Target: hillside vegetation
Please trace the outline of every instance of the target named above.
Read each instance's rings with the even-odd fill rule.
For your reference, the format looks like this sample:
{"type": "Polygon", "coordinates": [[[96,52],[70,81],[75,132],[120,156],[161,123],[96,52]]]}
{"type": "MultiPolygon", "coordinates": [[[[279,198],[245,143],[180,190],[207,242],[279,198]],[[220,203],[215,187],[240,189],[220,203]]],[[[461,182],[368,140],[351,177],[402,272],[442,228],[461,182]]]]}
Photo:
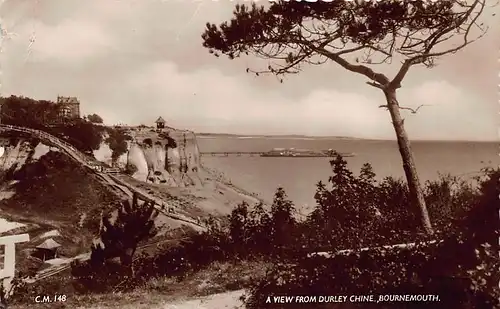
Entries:
{"type": "Polygon", "coordinates": [[[32,238],[40,233],[55,229],[67,238],[63,242],[62,256],[70,257],[87,251],[93,239],[98,232],[101,211],[112,208],[117,199],[116,195],[103,185],[88,171],[61,152],[50,151],[34,162],[27,163],[16,171],[5,171],[2,183],[14,183],[9,189],[14,192],[12,197],[0,200],[0,208],[2,212],[2,217],[25,223],[36,228],[28,231],[32,238]]]}
{"type": "Polygon", "coordinates": [[[9,97],[0,97],[0,103],[2,104],[1,123],[5,124],[31,128],[44,131],[62,139],[68,142],[84,153],[92,155],[92,151],[99,149],[102,142],[107,143],[113,152],[113,157],[117,158],[125,152],[127,146],[126,141],[131,139],[123,129],[107,127],[99,124],[102,123],[100,116],[94,114],[80,119],[75,119],[63,122],[54,122],[58,117],[58,107],[57,103],[46,100],[36,100],[21,96],[11,96],[9,97]]]}
{"type": "MultiPolygon", "coordinates": [[[[294,216],[295,208],[283,189],[277,190],[272,206],[238,204],[222,225],[215,221],[208,222],[210,228],[205,232],[188,236],[178,243],[165,245],[154,256],[143,253],[136,254],[131,265],[109,260],[103,264],[77,263],[73,265],[72,274],[59,280],[51,279],[51,292],[75,293],[75,299],[86,298],[89,302],[103,300],[102,296],[91,296],[97,293],[105,293],[104,300],[112,297],[110,293],[119,291],[148,298],[150,294],[162,293],[178,285],[188,287],[194,276],[209,272],[213,265],[227,264],[231,266],[224,271],[230,275],[220,283],[224,290],[248,289],[245,301],[247,308],[295,308],[303,304],[271,304],[266,302],[267,295],[395,294],[438,294],[441,302],[418,303],[418,308],[493,308],[498,305],[497,300],[495,270],[500,266],[494,253],[498,236],[498,227],[495,220],[500,170],[486,170],[477,187],[452,177],[443,177],[438,181],[427,183],[425,193],[436,231],[435,243],[428,243],[429,239],[420,229],[418,218],[408,205],[408,192],[404,182],[389,177],[378,183],[370,166],[366,164],[358,175],[352,174],[343,158],[339,157],[331,161],[332,173],[328,184],[317,183],[317,208],[305,221],[297,221],[294,216]],[[233,278],[239,274],[238,266],[250,263],[262,270],[235,282],[233,278]],[[416,246],[403,246],[399,248],[385,248],[379,246],[412,242],[416,246]],[[331,257],[307,255],[319,251],[333,252],[331,257]],[[343,254],[334,254],[343,249],[352,249],[343,254]],[[158,281],[171,283],[158,286],[158,281]]],[[[20,289],[15,299],[19,302],[48,288],[40,283],[20,289]]],[[[412,308],[416,303],[398,303],[398,308],[412,308]]],[[[356,304],[342,305],[337,308],[358,308],[356,304]]],[[[107,241],[121,243],[120,235],[107,241]]],[[[375,308],[384,308],[390,304],[376,304],[375,308]]],[[[120,226],[127,222],[115,222],[120,226]]],[[[366,302],[360,307],[368,308],[366,302]]],[[[319,303],[315,308],[322,308],[319,303]]]]}
{"type": "MultiPolygon", "coordinates": [[[[455,177],[443,176],[437,181],[426,182],[424,193],[435,232],[431,239],[422,229],[417,207],[411,203],[407,183],[390,177],[377,181],[370,164],[365,164],[357,175],[352,172],[340,155],[330,161],[332,174],[327,183],[317,182],[316,209],[304,220],[297,220],[295,206],[282,188],[277,189],[272,205],[238,203],[225,220],[206,219],[207,230],[203,232],[183,231],[171,234],[149,247],[145,246],[156,234],[154,219],[157,214],[151,203],[138,201],[137,196],[131,201],[118,200],[87,171],[61,153],[51,151],[36,160],[26,160],[23,166],[14,166],[3,173],[4,183],[11,183],[15,193],[12,197],[0,201],[0,208],[14,220],[19,218],[36,223],[38,227],[58,228],[72,242],[66,247],[73,253],[91,251],[91,260],[72,263],[71,271],[30,284],[19,284],[11,301],[15,304],[32,304],[33,296],[43,294],[66,294],[70,300],[66,305],[73,307],[84,298],[89,303],[109,300],[118,292],[149,299],[160,292],[186,296],[246,288],[247,294],[243,299],[248,309],[277,308],[295,308],[304,304],[277,304],[266,302],[266,296],[283,295],[435,294],[440,296],[440,302],[413,303],[398,303],[398,308],[438,308],[477,309],[498,307],[497,270],[500,266],[497,255],[499,231],[497,222],[500,170],[485,169],[476,186],[455,177]],[[214,275],[214,267],[218,268],[228,276],[214,275]],[[94,234],[99,234],[99,241],[90,243],[94,234]],[[205,278],[204,284],[198,282],[198,278],[205,278]],[[398,247],[386,246],[404,244],[398,247]]],[[[85,151],[95,149],[102,141],[104,129],[83,119],[60,127],[46,126],[42,129],[67,139],[85,151]]],[[[338,304],[337,308],[387,308],[393,304],[351,304],[338,304]]],[[[33,147],[38,141],[20,136],[8,136],[13,144],[16,139],[24,139],[33,147]]],[[[39,126],[38,118],[29,123],[12,123],[18,125],[39,126]]],[[[24,99],[12,99],[17,106],[23,106],[24,99]]],[[[315,304],[315,308],[331,308],[325,304],[315,304]]]]}

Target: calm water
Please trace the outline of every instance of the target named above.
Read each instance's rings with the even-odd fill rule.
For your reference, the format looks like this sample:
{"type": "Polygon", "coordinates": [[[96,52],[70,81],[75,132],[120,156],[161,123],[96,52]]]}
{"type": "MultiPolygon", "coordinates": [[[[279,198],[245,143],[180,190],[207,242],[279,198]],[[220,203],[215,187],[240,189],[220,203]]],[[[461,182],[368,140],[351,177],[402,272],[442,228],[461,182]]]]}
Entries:
{"type": "MultiPolygon", "coordinates": [[[[259,194],[264,200],[271,200],[277,187],[282,186],[286,191],[290,199],[294,201],[297,206],[303,205],[305,211],[314,205],[315,184],[320,180],[326,181],[330,174],[329,158],[273,158],[242,156],[217,157],[203,156],[202,161],[207,167],[214,168],[222,172],[236,185],[259,194]]],[[[260,138],[238,138],[218,137],[216,138],[197,138],[201,152],[234,151],[267,151],[275,147],[292,148],[303,148],[321,150],[332,148],[340,152],[354,152],[357,156],[347,158],[348,165],[356,174],[365,162],[371,163],[378,178],[387,176],[404,177],[400,155],[395,141],[345,140],[304,139],[260,138]]],[[[418,170],[422,181],[437,179],[439,173],[457,175],[469,178],[483,167],[489,166],[493,167],[500,165],[500,160],[498,156],[498,143],[464,142],[413,142],[412,145],[418,170]]]]}

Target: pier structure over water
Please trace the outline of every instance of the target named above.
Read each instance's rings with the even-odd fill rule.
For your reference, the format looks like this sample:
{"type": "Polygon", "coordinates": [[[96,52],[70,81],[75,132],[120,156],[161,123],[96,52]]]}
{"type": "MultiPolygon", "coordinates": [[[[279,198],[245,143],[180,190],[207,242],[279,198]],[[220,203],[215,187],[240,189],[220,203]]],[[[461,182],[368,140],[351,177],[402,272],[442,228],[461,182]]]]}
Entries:
{"type": "Polygon", "coordinates": [[[229,152],[225,151],[227,152],[203,152],[199,153],[202,155],[211,156],[226,156],[224,157],[231,156],[240,156],[244,155],[249,156],[259,156],[265,153],[263,152],[229,152]]]}

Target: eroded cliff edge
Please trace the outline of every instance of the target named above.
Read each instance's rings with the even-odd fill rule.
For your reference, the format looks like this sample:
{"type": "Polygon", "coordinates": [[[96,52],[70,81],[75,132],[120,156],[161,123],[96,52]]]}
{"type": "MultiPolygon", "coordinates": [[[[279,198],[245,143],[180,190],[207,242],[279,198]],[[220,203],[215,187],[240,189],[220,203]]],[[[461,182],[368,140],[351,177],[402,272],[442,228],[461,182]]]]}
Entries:
{"type": "Polygon", "coordinates": [[[111,161],[111,150],[104,143],[99,150],[94,152],[95,157],[102,162],[115,165],[137,180],[149,183],[162,184],[171,187],[178,187],[197,186],[201,185],[201,180],[199,175],[200,163],[200,154],[195,133],[190,131],[168,129],[159,131],[149,128],[131,128],[126,133],[133,138],[128,143],[128,151],[117,159],[115,163],[111,161]]]}

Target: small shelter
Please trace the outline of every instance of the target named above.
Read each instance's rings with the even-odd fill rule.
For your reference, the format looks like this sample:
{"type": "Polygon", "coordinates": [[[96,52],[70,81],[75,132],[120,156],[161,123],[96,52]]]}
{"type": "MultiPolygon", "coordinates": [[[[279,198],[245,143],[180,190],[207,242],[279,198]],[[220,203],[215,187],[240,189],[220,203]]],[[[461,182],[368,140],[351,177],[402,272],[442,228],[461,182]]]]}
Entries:
{"type": "Polygon", "coordinates": [[[52,259],[57,258],[58,248],[62,246],[51,238],[50,238],[46,240],[41,244],[36,247],[36,251],[33,255],[38,258],[39,258],[44,261],[52,259]]]}
{"type": "Polygon", "coordinates": [[[166,122],[161,116],[155,121],[157,129],[164,129],[165,127],[166,122]]]}

